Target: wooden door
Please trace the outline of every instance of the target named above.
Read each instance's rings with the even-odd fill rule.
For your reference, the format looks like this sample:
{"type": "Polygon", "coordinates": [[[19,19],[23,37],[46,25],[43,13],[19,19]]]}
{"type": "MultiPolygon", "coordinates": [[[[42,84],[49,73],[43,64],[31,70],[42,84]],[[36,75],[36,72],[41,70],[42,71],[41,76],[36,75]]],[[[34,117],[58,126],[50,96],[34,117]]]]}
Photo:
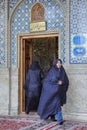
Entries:
{"type": "Polygon", "coordinates": [[[22,39],[21,38],[20,52],[20,113],[25,112],[25,93],[24,86],[25,82],[26,74],[30,65],[32,62],[32,46],[31,42],[26,41],[28,40],[22,39]]]}

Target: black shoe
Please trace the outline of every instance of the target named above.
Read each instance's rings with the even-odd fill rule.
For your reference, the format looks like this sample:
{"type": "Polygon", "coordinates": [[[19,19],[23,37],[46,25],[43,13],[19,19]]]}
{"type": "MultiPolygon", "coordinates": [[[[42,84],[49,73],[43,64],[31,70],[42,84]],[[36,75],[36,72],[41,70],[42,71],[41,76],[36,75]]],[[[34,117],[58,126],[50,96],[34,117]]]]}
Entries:
{"type": "Polygon", "coordinates": [[[51,121],[58,121],[55,119],[55,115],[51,115],[51,121]]]}
{"type": "Polygon", "coordinates": [[[59,125],[63,125],[63,121],[59,123],[59,125]]]}
{"type": "Polygon", "coordinates": [[[54,119],[51,119],[51,121],[55,121],[54,122],[58,120],[54,119]]]}
{"type": "Polygon", "coordinates": [[[29,113],[30,112],[26,112],[24,113],[28,115],[29,113]]]}

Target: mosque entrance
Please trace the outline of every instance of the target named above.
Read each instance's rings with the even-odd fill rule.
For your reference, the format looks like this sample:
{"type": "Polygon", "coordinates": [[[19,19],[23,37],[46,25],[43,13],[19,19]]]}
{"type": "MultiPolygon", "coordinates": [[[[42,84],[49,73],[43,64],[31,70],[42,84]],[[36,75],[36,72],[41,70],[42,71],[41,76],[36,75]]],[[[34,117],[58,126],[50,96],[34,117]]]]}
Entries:
{"type": "MultiPolygon", "coordinates": [[[[23,88],[24,86],[26,75],[31,63],[32,63],[32,60],[37,60],[39,63],[44,74],[44,78],[46,76],[49,70],[52,66],[53,64],[53,60],[58,57],[59,43],[58,45],[59,41],[59,37],[58,34],[48,34],[44,35],[33,35],[20,37],[20,112],[18,113],[22,113],[25,112],[26,100],[24,88],[23,88]]],[[[33,103],[32,108],[31,107],[33,113],[34,112],[36,111],[36,105],[38,105],[34,103],[34,101],[32,101],[33,103]]]]}

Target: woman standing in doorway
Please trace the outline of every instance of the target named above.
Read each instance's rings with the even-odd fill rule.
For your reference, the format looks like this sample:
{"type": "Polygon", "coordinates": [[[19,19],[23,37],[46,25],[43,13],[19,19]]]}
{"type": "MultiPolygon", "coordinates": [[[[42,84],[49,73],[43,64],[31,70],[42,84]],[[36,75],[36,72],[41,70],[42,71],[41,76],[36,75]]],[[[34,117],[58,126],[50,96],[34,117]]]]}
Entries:
{"type": "Polygon", "coordinates": [[[50,70],[47,76],[44,81],[41,95],[39,104],[38,109],[38,114],[40,115],[41,119],[49,119],[47,118],[51,117],[51,120],[54,121],[55,121],[55,114],[57,118],[59,124],[62,125],[63,123],[62,109],[61,106],[66,103],[66,93],[68,88],[69,82],[67,75],[62,65],[62,63],[61,59],[56,59],[53,65],[53,66],[50,70]]]}

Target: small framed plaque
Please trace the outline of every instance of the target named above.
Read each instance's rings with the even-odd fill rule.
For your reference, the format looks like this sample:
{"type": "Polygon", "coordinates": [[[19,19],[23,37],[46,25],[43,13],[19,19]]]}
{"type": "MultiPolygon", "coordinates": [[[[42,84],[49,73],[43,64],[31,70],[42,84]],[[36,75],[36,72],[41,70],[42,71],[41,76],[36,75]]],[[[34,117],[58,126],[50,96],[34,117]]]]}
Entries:
{"type": "Polygon", "coordinates": [[[45,31],[46,29],[46,22],[32,22],[34,23],[30,23],[30,32],[34,32],[45,31]]]}

